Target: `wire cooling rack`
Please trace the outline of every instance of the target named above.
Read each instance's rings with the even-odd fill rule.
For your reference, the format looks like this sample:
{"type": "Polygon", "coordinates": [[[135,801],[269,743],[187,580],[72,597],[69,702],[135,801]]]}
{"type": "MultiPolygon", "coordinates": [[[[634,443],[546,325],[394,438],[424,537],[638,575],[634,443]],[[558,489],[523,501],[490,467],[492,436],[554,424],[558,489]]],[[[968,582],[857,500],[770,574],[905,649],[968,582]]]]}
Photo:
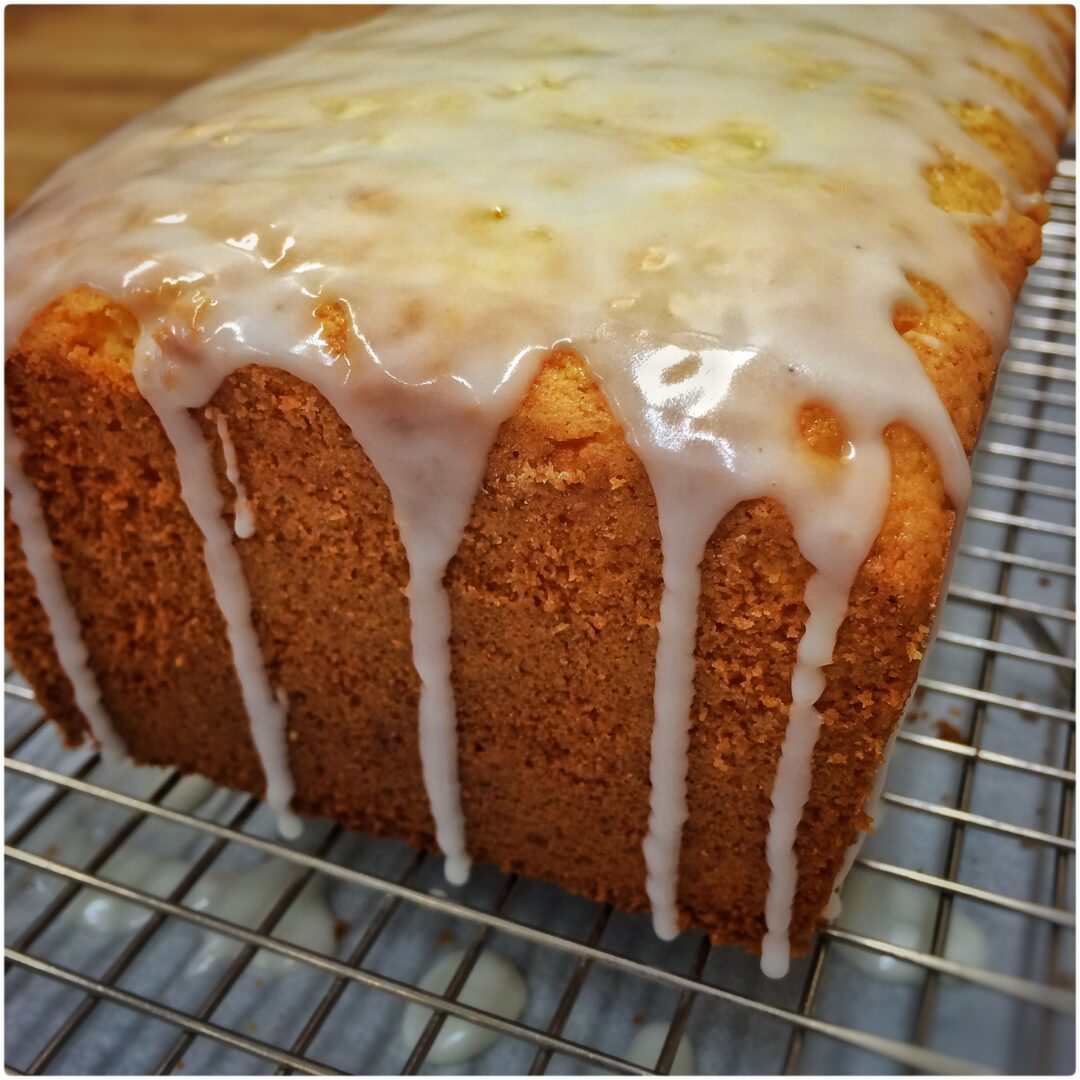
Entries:
{"type": "Polygon", "coordinates": [[[1075,164],[1066,162],[1053,183],[1043,258],[1029,276],[975,468],[976,486],[942,626],[898,741],[878,829],[862,850],[845,891],[846,911],[782,982],[765,981],[752,958],[689,933],[667,946],[655,940],[646,922],[539,883],[479,868],[467,887],[452,890],[442,879],[438,860],[314,821],[294,844],[275,840],[268,814],[256,800],[162,770],[106,767],[91,751],[65,752],[16,674],[6,680],[7,837],[6,1058],[11,1073],[170,1073],[666,1073],[689,1049],[700,1073],[1072,1072],[1074,1064],[1074,594],[1075,164]],[[529,996],[520,1018],[499,1016],[458,999],[483,951],[506,958],[523,976],[529,996]],[[462,1065],[437,1066],[440,1031],[464,1020],[496,1034],[488,1048],[462,1065]],[[422,975],[454,946],[460,959],[444,995],[421,988],[422,975]],[[406,1039],[400,1021],[410,1002],[431,1007],[406,1039]],[[631,1047],[647,1027],[655,1036],[651,1050],[631,1047]]]}

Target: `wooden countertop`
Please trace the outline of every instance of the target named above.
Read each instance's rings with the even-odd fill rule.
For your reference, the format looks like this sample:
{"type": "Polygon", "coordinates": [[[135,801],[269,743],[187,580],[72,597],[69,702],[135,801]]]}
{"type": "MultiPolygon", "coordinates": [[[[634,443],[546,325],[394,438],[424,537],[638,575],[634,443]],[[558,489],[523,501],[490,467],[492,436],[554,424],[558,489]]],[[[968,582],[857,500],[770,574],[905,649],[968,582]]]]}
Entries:
{"type": "Polygon", "coordinates": [[[9,214],[61,163],[139,113],[212,76],[279,49],[315,31],[356,23],[376,13],[382,5],[252,5],[161,5],[9,5],[5,11],[6,46],[5,51],[5,210],[9,214]]]}

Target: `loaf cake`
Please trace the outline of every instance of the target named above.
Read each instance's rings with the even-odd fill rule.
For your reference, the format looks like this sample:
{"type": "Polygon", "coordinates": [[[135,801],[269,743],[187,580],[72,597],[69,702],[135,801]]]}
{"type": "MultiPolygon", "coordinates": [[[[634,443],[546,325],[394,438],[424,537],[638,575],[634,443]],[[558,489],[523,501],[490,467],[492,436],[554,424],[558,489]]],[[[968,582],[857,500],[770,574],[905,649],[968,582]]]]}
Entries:
{"type": "Polygon", "coordinates": [[[651,918],[663,938],[691,926],[758,952],[774,977],[808,944],[870,819],[868,809],[929,639],[970,482],[969,464],[1026,266],[1037,258],[1046,187],[1068,119],[1073,31],[1068,7],[396,9],[198,88],[128,126],[58,171],[9,222],[6,261],[7,644],[17,664],[67,739],[265,796],[289,834],[306,813],[445,853],[448,880],[459,884],[477,860],[549,880],[651,918]]]}

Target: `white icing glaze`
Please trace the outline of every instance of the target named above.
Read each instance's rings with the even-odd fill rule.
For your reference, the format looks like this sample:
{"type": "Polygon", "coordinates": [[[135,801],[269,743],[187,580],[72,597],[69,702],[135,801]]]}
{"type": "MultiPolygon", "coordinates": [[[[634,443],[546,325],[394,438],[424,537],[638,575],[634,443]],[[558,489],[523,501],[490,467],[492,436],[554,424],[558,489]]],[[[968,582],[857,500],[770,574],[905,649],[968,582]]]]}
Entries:
{"type": "MultiPolygon", "coordinates": [[[[184,899],[186,905],[249,928],[258,926],[285,890],[298,876],[298,868],[282,859],[268,858],[250,866],[227,870],[210,870],[198,880],[184,899]]],[[[317,874],[300,892],[272,930],[273,937],[331,957],[335,952],[334,919],[326,898],[323,880],[317,874]]],[[[188,973],[197,975],[233,956],[237,948],[235,941],[216,933],[208,933],[186,968],[188,973]]],[[[303,967],[301,963],[261,948],[253,958],[252,968],[260,973],[276,975],[303,967]]]]}
{"type": "Polygon", "coordinates": [[[53,550],[37,490],[22,470],[23,442],[15,432],[5,407],[5,486],[9,492],[11,520],[17,527],[29,570],[35,582],[38,599],[50,624],[56,654],[61,668],[71,684],[76,705],[85,718],[105,761],[115,761],[123,757],[125,749],[102,703],[100,687],[88,664],[89,656],[83,640],[77,615],[69,598],[53,550]]]}
{"type": "MultiPolygon", "coordinates": [[[[501,955],[485,949],[478,957],[457,999],[461,1003],[516,1021],[524,1010],[527,998],[527,987],[518,969],[501,955]]],[[[449,1015],[444,1021],[426,1058],[434,1066],[459,1064],[483,1053],[499,1038],[499,1032],[449,1015]]],[[[454,950],[441,957],[421,979],[419,988],[434,994],[444,994],[465,954],[463,950],[454,950]]],[[[401,1028],[405,1042],[411,1047],[417,1042],[431,1015],[431,1009],[411,1002],[404,1011],[401,1028]]]]}
{"type": "Polygon", "coordinates": [[[667,497],[663,503],[658,502],[663,542],[664,587],[662,596],[656,666],[650,772],[652,791],[648,833],[644,842],[647,871],[646,891],[652,907],[654,930],[660,938],[671,940],[678,934],[676,899],[681,832],[687,816],[685,775],[689,738],[688,718],[694,692],[694,653],[697,629],[701,563],[708,538],[718,518],[707,499],[696,505],[700,513],[687,515],[686,510],[695,505],[694,491],[663,484],[656,489],[667,497]]]}
{"type": "Polygon", "coordinates": [[[664,583],[656,677],[647,885],[659,934],[678,930],[677,888],[701,555],[716,524],[740,501],[771,495],[782,503],[813,573],[770,819],[766,967],[782,973],[797,873],[792,846],[809,787],[819,697],[852,582],[879,527],[889,488],[883,428],[906,421],[936,453],[950,499],[963,506],[969,466],[946,411],[891,317],[896,303],[918,303],[907,273],[935,282],[1003,348],[1008,328],[1009,297],[967,228],[977,215],[951,216],[931,204],[922,172],[946,154],[971,162],[999,184],[1003,201],[988,221],[1034,204],[988,150],[963,133],[946,106],[966,100],[1000,111],[1050,158],[1054,148],[1028,112],[976,64],[1019,79],[1058,121],[1066,112],[1016,58],[986,38],[989,29],[1030,42],[1053,74],[1065,79],[1068,59],[1048,28],[1027,11],[997,8],[517,8],[511,20],[496,8],[393,11],[359,28],[313,39],[282,55],[197,89],[131,125],[57,173],[9,225],[8,345],[38,306],[79,282],[119,297],[142,321],[135,376],[176,447],[186,500],[206,539],[208,570],[224,614],[271,799],[283,810],[291,793],[284,739],[286,716],[259,655],[242,568],[225,526],[210,455],[188,410],[206,406],[224,377],[250,363],[278,366],[315,386],[344,419],[388,487],[407,560],[424,777],[449,878],[460,881],[469,867],[459,795],[445,569],[459,544],[498,426],[515,411],[547,350],[567,341],[584,357],[648,471],[660,512],[664,583]],[[838,417],[850,449],[841,465],[827,469],[803,447],[794,418],[809,401],[825,403],[838,417]],[[324,344],[314,309],[335,300],[346,306],[353,335],[346,358],[324,344]]]}
{"type": "MultiPolygon", "coordinates": [[[[157,766],[137,765],[129,758],[122,758],[107,764],[103,762],[93,773],[94,784],[115,790],[138,792],[151,792],[164,783],[173,774],[174,770],[157,766]]],[[[216,804],[233,797],[233,793],[219,787],[212,781],[198,774],[188,774],[179,777],[176,782],[162,798],[162,804],[172,809],[191,814],[201,811],[201,816],[208,816],[206,806],[212,798],[216,804]]]]}
{"type": "MultiPolygon", "coordinates": [[[[190,868],[190,864],[181,859],[162,855],[127,843],[109,861],[102,875],[116,883],[140,889],[158,897],[167,897],[179,883],[190,868]]],[[[151,913],[143,906],[106,893],[83,889],[69,908],[71,916],[80,920],[87,928],[102,934],[132,933],[147,921],[151,913]]],[[[75,822],[72,830],[78,835],[83,829],[82,822],[75,822]]],[[[95,850],[88,842],[81,844],[89,854],[95,850]]]]}
{"type": "MultiPolygon", "coordinates": [[[[655,1069],[667,1038],[670,1024],[660,1021],[655,1021],[643,1025],[634,1035],[624,1055],[625,1059],[646,1069],[655,1069]]],[[[694,1075],[696,1063],[692,1042],[684,1031],[673,1058],[667,1074],[677,1076],[694,1075]]]]}
{"type": "Polygon", "coordinates": [[[928,346],[938,352],[942,351],[944,347],[944,343],[938,338],[931,335],[914,331],[908,331],[903,335],[907,341],[912,341],[919,342],[928,346]]]}
{"type": "MultiPolygon", "coordinates": [[[[939,899],[932,889],[924,888],[874,871],[857,868],[851,875],[845,890],[845,904],[837,924],[845,930],[921,952],[931,949],[939,899]]],[[[947,959],[984,969],[989,957],[989,947],[985,934],[976,922],[961,908],[954,907],[950,917],[944,955],[947,959]]],[[[918,983],[925,978],[925,969],[887,955],[855,947],[842,947],[842,955],[869,975],[893,982],[918,983]]]]}
{"type": "MultiPolygon", "coordinates": [[[[182,899],[185,905],[248,928],[257,927],[298,873],[297,868],[281,859],[264,859],[252,865],[228,870],[212,868],[200,877],[182,899]]],[[[273,929],[273,937],[328,955],[335,954],[334,920],[318,877],[304,887],[273,929]]],[[[127,844],[111,859],[103,872],[108,879],[166,898],[190,869],[190,862],[127,844]]],[[[71,905],[70,915],[100,934],[132,933],[149,918],[146,908],[103,892],[83,891],[71,905]]],[[[202,934],[199,945],[182,967],[186,976],[198,975],[232,957],[238,947],[232,938],[213,932],[202,934]]],[[[259,950],[252,965],[261,974],[278,975],[297,963],[277,953],[259,950]]],[[[72,829],[78,836],[82,826],[77,822],[72,829]]],[[[95,850],[84,843],[86,850],[95,850]]]]}
{"type": "Polygon", "coordinates": [[[207,417],[214,422],[221,442],[227,477],[235,492],[234,511],[234,531],[237,537],[244,539],[253,536],[255,529],[254,514],[241,477],[234,444],[231,437],[225,415],[217,408],[207,408],[206,413],[207,417]]]}
{"type": "Polygon", "coordinates": [[[202,816],[207,816],[204,806],[213,798],[220,796],[227,798],[232,794],[218,787],[214,782],[198,774],[189,774],[181,777],[164,799],[162,804],[185,813],[194,814],[202,809],[202,816]]]}

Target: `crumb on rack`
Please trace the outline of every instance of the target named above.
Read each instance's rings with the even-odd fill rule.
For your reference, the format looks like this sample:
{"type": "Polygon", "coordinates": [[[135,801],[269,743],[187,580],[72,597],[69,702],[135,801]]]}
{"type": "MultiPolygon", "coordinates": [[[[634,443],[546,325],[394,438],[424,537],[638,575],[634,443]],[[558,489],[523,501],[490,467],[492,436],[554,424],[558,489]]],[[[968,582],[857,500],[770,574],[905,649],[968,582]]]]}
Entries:
{"type": "Polygon", "coordinates": [[[951,742],[963,744],[967,741],[962,732],[954,725],[945,719],[940,719],[934,722],[934,727],[940,739],[951,742]]]}

